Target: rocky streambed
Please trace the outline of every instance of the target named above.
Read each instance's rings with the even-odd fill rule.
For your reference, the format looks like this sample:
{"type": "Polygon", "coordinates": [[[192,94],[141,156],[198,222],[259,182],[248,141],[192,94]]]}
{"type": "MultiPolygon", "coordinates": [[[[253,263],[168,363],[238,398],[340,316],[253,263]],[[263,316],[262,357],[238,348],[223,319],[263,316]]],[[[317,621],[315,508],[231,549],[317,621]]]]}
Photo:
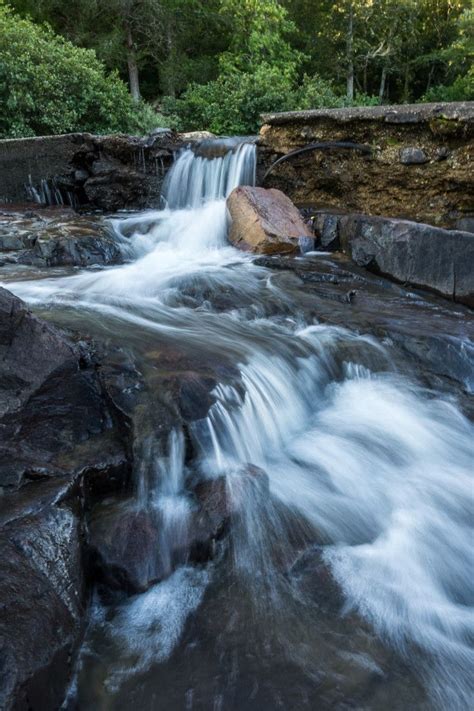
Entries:
{"type": "MultiPolygon", "coordinates": [[[[183,195],[175,209],[102,218],[52,210],[25,214],[4,210],[0,224],[2,289],[0,293],[1,433],[1,706],[11,709],[79,708],[90,709],[326,708],[356,706],[371,709],[464,708],[469,696],[470,652],[466,644],[470,561],[467,514],[473,458],[474,318],[468,306],[473,291],[467,268],[471,234],[449,232],[465,259],[452,280],[427,284],[415,272],[435,273],[416,258],[407,276],[403,249],[414,255],[423,227],[317,211],[301,215],[290,205],[277,210],[278,194],[241,189],[243,203],[228,202],[233,224],[228,236],[244,250],[228,245],[225,196],[250,174],[254,151],[249,145],[232,154],[180,165],[183,195]],[[400,235],[395,270],[384,262],[388,228],[400,235]]],[[[439,262],[444,268],[457,261],[451,246],[439,262]]],[[[445,235],[440,229],[423,251],[436,247],[445,235]]]]}

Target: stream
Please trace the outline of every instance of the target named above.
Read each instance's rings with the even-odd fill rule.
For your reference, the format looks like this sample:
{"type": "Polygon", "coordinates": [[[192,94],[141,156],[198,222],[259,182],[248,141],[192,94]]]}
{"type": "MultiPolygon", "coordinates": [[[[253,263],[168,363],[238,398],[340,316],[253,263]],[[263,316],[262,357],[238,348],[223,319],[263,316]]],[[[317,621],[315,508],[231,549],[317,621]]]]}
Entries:
{"type": "Polygon", "coordinates": [[[238,185],[255,183],[255,145],[234,142],[225,154],[211,159],[183,149],[167,177],[162,210],[112,216],[109,222],[128,261],[123,265],[98,269],[12,274],[6,286],[48,319],[128,350],[139,364],[147,395],[135,449],[135,507],[156,512],[160,522],[159,563],[165,574],[144,593],[109,601],[96,593],[73,684],[63,708],[88,711],[320,709],[469,709],[472,703],[474,608],[472,525],[474,434],[469,401],[474,389],[474,321],[467,309],[360,272],[340,256],[313,252],[294,258],[255,258],[228,245],[225,197],[238,185]],[[183,429],[178,426],[158,436],[161,379],[157,380],[156,352],[167,354],[170,373],[183,361],[206,374],[210,404],[183,429]],[[185,538],[195,506],[191,488],[208,481],[223,481],[231,520],[228,534],[210,559],[198,562],[175,556],[176,542],[185,538]],[[353,304],[346,295],[356,286],[353,304]]]}

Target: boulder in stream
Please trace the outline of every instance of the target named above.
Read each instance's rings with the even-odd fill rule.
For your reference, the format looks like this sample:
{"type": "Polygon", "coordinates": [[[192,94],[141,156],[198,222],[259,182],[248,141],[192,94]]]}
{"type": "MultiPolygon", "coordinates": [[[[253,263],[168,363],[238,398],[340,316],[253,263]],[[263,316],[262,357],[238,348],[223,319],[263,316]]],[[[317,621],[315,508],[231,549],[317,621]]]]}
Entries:
{"type": "Polygon", "coordinates": [[[356,214],[337,213],[332,210],[317,209],[313,211],[313,221],[318,247],[328,251],[341,250],[350,256],[355,264],[409,286],[430,290],[444,297],[474,307],[474,234],[466,229],[449,230],[422,223],[402,219],[356,214]]]}
{"type": "Polygon", "coordinates": [[[144,592],[154,583],[165,576],[159,557],[159,526],[157,518],[151,510],[139,509],[133,499],[121,502],[111,501],[97,506],[90,519],[88,543],[90,563],[94,578],[100,584],[101,589],[120,591],[130,594],[144,592]]]}
{"type": "Polygon", "coordinates": [[[23,302],[5,289],[0,289],[0,486],[6,490],[16,488],[32,480],[69,476],[92,469],[110,473],[111,469],[118,473],[127,467],[126,455],[119,435],[115,427],[107,396],[102,386],[90,347],[84,342],[75,342],[62,331],[34,316],[23,302]]]}
{"type": "Polygon", "coordinates": [[[242,186],[235,189],[227,199],[227,205],[231,220],[229,239],[237,247],[244,250],[264,254],[287,253],[298,253],[300,249],[300,238],[314,238],[311,230],[303,221],[296,207],[286,195],[279,190],[246,186],[242,186]]]}

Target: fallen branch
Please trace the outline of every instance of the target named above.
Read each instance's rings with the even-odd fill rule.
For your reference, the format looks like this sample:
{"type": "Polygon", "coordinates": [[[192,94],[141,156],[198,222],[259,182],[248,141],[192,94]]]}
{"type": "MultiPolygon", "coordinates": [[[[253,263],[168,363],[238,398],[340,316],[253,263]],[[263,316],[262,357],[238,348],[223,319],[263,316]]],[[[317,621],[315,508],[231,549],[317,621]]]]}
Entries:
{"type": "Polygon", "coordinates": [[[316,150],[344,149],[357,150],[365,154],[372,154],[372,148],[368,145],[339,141],[333,142],[323,142],[311,144],[302,148],[297,149],[290,152],[281,157],[272,164],[263,177],[263,181],[265,181],[270,172],[279,164],[291,158],[304,153],[316,150]]]}

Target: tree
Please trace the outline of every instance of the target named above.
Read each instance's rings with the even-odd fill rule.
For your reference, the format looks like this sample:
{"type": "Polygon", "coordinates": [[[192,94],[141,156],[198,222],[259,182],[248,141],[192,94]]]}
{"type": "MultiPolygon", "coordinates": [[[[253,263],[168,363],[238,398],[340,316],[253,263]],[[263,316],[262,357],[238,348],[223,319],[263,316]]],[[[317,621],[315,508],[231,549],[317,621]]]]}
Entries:
{"type": "Polygon", "coordinates": [[[419,99],[426,91],[427,87],[435,86],[460,73],[468,72],[469,54],[465,47],[449,60],[447,51],[452,51],[454,41],[458,38],[460,18],[464,17],[464,37],[469,34],[468,26],[473,27],[472,0],[340,0],[336,3],[323,0],[282,0],[291,18],[297,26],[296,43],[309,58],[304,64],[305,71],[333,81],[336,88],[344,89],[349,98],[353,93],[377,95],[381,100],[404,101],[419,99]]]}
{"type": "Polygon", "coordinates": [[[219,72],[218,78],[204,85],[193,83],[178,100],[167,104],[169,108],[177,111],[182,118],[184,128],[208,128],[218,133],[249,133],[257,130],[262,112],[278,109],[283,110],[293,108],[296,97],[294,92],[302,54],[291,45],[286,37],[297,29],[288,19],[286,11],[277,0],[221,0],[221,15],[224,23],[229,27],[231,39],[227,50],[220,55],[218,64],[219,72]]]}
{"type": "Polygon", "coordinates": [[[173,94],[181,92],[189,82],[195,80],[208,81],[217,75],[217,56],[228,47],[227,27],[219,14],[220,0],[67,0],[10,0],[11,4],[24,16],[28,15],[36,22],[48,22],[54,30],[79,46],[93,48],[109,69],[117,69],[122,77],[127,79],[132,93],[137,100],[139,95],[155,100],[159,94],[173,94]]]}
{"type": "Polygon", "coordinates": [[[107,74],[105,68],[93,51],[79,48],[55,34],[47,26],[39,26],[15,14],[0,0],[0,133],[1,137],[37,135],[77,131],[105,132],[146,130],[157,125],[158,117],[149,109],[143,106],[134,106],[126,86],[116,74],[107,74]]]}

